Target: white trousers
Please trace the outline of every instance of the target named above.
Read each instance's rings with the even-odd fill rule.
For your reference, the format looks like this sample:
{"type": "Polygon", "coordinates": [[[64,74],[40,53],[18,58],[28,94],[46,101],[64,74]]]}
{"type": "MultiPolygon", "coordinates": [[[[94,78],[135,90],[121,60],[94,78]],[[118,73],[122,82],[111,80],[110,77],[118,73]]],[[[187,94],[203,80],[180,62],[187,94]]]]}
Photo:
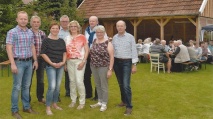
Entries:
{"type": "Polygon", "coordinates": [[[83,61],[80,59],[71,59],[67,60],[67,68],[69,76],[70,84],[70,95],[72,102],[76,103],[77,95],[77,91],[80,97],[79,98],[79,103],[81,104],[85,104],[85,88],[84,83],[83,79],[84,81],[84,75],[86,62],[84,66],[81,70],[79,70],[77,69],[79,64],[83,61]]]}

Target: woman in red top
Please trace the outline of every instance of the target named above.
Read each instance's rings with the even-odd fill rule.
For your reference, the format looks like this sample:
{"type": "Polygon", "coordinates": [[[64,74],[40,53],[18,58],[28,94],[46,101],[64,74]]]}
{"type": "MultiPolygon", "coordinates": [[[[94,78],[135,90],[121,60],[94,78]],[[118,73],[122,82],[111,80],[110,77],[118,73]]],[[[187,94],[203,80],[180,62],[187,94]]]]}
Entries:
{"type": "Polygon", "coordinates": [[[77,109],[83,109],[85,104],[85,88],[83,80],[84,80],[84,75],[86,60],[88,56],[89,50],[88,44],[85,36],[79,33],[81,28],[78,22],[74,20],[69,23],[69,27],[70,35],[68,35],[65,39],[67,54],[67,68],[70,79],[70,96],[72,101],[70,105],[68,106],[71,108],[75,107],[77,96],[77,90],[78,92],[80,97],[79,98],[79,107],[78,105],[77,109]]]}

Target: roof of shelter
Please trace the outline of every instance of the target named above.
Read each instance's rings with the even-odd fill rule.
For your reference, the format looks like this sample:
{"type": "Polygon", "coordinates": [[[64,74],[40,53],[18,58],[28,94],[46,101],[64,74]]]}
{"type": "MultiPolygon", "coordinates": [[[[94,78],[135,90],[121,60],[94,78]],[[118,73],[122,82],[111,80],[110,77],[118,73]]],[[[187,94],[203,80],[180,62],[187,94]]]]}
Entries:
{"type": "Polygon", "coordinates": [[[137,17],[158,16],[166,16],[187,15],[197,15],[199,14],[199,10],[202,4],[203,0],[84,0],[80,6],[79,7],[79,11],[84,11],[85,15],[85,18],[89,18],[89,17],[94,15],[99,17],[100,18],[111,18],[132,17],[137,17]]]}

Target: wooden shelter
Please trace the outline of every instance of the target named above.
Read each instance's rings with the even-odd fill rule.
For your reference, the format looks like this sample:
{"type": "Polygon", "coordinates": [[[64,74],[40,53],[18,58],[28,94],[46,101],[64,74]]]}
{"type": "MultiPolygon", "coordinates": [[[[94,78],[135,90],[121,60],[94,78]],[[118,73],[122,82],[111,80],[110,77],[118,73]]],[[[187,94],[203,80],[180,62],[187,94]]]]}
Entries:
{"type": "MultiPolygon", "coordinates": [[[[85,17],[86,22],[90,16],[97,16],[99,19],[99,23],[105,26],[108,36],[112,37],[113,35],[117,33],[115,26],[116,22],[121,19],[125,21],[127,25],[127,31],[135,36],[135,39],[140,38],[144,39],[148,37],[164,39],[168,41],[172,39],[181,39],[185,42],[191,39],[196,39],[198,42],[201,27],[209,24],[213,24],[213,0],[84,0],[78,9],[85,17]]],[[[87,21],[83,27],[83,31],[88,25],[87,21]]]]}

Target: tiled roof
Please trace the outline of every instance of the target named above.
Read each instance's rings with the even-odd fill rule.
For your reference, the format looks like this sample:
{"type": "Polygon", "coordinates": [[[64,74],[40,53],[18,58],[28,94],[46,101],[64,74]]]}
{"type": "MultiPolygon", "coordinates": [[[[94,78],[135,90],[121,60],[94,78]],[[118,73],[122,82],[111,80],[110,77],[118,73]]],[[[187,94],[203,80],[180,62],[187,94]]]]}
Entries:
{"type": "Polygon", "coordinates": [[[95,15],[99,17],[100,18],[110,18],[131,17],[135,17],[156,16],[164,16],[185,15],[192,15],[199,14],[199,10],[203,1],[204,0],[84,0],[82,4],[78,7],[80,11],[84,11],[85,15],[85,18],[89,18],[90,16],[95,15]]]}

